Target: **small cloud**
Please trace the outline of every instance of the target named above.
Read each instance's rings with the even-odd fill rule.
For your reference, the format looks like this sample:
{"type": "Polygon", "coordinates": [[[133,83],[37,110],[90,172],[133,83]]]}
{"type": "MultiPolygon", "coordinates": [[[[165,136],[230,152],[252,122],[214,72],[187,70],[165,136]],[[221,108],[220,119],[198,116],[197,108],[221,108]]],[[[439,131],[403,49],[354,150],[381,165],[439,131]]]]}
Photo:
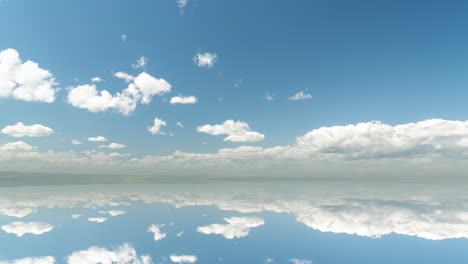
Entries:
{"type": "Polygon", "coordinates": [[[132,81],[135,77],[127,73],[123,72],[119,72],[121,71],[117,72],[116,72],[114,76],[117,78],[121,79],[128,83],[132,81]]]}
{"type": "Polygon", "coordinates": [[[75,220],[81,217],[83,215],[79,214],[74,214],[70,217],[73,217],[71,218],[75,220]]]}
{"type": "Polygon", "coordinates": [[[121,36],[121,40],[124,42],[127,40],[128,36],[126,34],[122,34],[121,36]]]}
{"type": "Polygon", "coordinates": [[[21,237],[26,234],[31,234],[38,235],[49,232],[50,231],[55,227],[47,223],[37,222],[28,222],[28,223],[17,221],[6,225],[1,225],[1,229],[7,233],[14,234],[19,237],[21,237]]]}
{"type": "Polygon", "coordinates": [[[0,215],[3,215],[11,217],[22,218],[36,211],[30,208],[0,208],[0,215]]]}
{"type": "Polygon", "coordinates": [[[268,93],[264,93],[266,94],[264,96],[265,100],[269,101],[273,101],[275,98],[273,97],[275,96],[268,93]]]}
{"type": "Polygon", "coordinates": [[[301,91],[289,97],[289,100],[295,101],[302,100],[308,100],[312,98],[312,95],[308,93],[307,94],[307,90],[303,91],[301,91]]]}
{"type": "Polygon", "coordinates": [[[291,258],[293,259],[289,259],[289,262],[295,264],[312,264],[312,261],[308,260],[301,259],[295,258],[291,258]]]}
{"type": "Polygon", "coordinates": [[[78,140],[74,139],[71,141],[71,144],[75,145],[79,145],[84,144],[78,140]]]}
{"type": "Polygon", "coordinates": [[[205,125],[197,127],[197,131],[202,133],[206,133],[212,135],[228,135],[223,141],[240,142],[255,142],[260,141],[264,139],[264,135],[255,131],[251,131],[249,125],[246,123],[241,121],[227,120],[221,124],[213,125],[205,125]]]}
{"type": "Polygon", "coordinates": [[[48,136],[54,133],[54,130],[48,127],[44,126],[40,124],[35,124],[30,126],[26,125],[21,122],[17,122],[17,124],[13,125],[7,126],[0,131],[4,134],[6,134],[16,138],[27,137],[43,137],[48,136]]]}
{"type": "Polygon", "coordinates": [[[254,217],[232,217],[223,219],[228,223],[226,224],[213,224],[205,226],[198,227],[197,231],[204,234],[216,234],[224,236],[226,239],[241,238],[247,236],[249,233],[251,228],[259,227],[265,223],[262,218],[254,217]]]}
{"type": "Polygon", "coordinates": [[[175,96],[170,99],[170,104],[194,104],[198,102],[198,98],[194,96],[175,96]]]}
{"type": "Polygon", "coordinates": [[[189,0],[176,0],[178,8],[179,8],[182,13],[183,13],[185,7],[188,3],[189,0]]]}
{"type": "Polygon", "coordinates": [[[108,220],[108,218],[102,217],[92,217],[88,218],[88,221],[91,222],[102,223],[108,220]]]}
{"type": "Polygon", "coordinates": [[[141,56],[137,61],[136,63],[132,65],[132,68],[136,69],[143,68],[145,67],[148,61],[148,58],[147,58],[143,56],[141,56]]]}
{"type": "Polygon", "coordinates": [[[193,60],[198,67],[201,67],[212,68],[217,61],[218,57],[219,56],[215,53],[212,53],[208,52],[202,53],[198,52],[193,58],[193,60]]]}
{"type": "Polygon", "coordinates": [[[156,117],[154,120],[154,125],[147,128],[149,132],[153,135],[159,134],[164,135],[165,135],[165,133],[161,131],[160,131],[162,127],[165,127],[167,125],[165,121],[156,117]]]}
{"type": "Polygon", "coordinates": [[[150,226],[147,231],[154,234],[154,240],[157,241],[161,240],[166,237],[166,233],[163,233],[160,229],[165,225],[156,225],[154,224],[150,226]]]}
{"type": "Polygon", "coordinates": [[[94,246],[89,248],[85,250],[78,251],[73,253],[67,257],[67,264],[83,264],[106,263],[112,263],[121,264],[125,263],[142,264],[152,264],[153,262],[149,255],[143,255],[139,256],[136,251],[134,247],[129,244],[124,244],[114,249],[110,249],[94,246]]]}
{"type": "Polygon", "coordinates": [[[184,233],[184,231],[181,231],[175,235],[178,237],[181,237],[184,233]]]}
{"type": "Polygon", "coordinates": [[[184,126],[181,122],[177,122],[176,125],[182,128],[184,128],[184,126]]]}
{"type": "Polygon", "coordinates": [[[126,212],[125,211],[117,210],[110,210],[108,211],[99,211],[99,213],[111,215],[109,216],[117,216],[126,214],[126,212]]]}
{"type": "Polygon", "coordinates": [[[127,145],[116,143],[112,143],[106,146],[106,147],[110,149],[119,149],[127,147],[125,146],[127,145]]]}
{"type": "Polygon", "coordinates": [[[171,255],[170,258],[171,261],[175,263],[195,263],[197,260],[197,256],[193,255],[171,255]]]}
{"type": "Polygon", "coordinates": [[[89,136],[88,141],[93,142],[104,142],[108,141],[108,139],[102,136],[98,136],[96,137],[90,137],[89,136]]]}
{"type": "Polygon", "coordinates": [[[29,257],[20,259],[16,259],[11,261],[0,261],[0,264],[55,264],[55,258],[51,256],[47,256],[43,257],[29,257]]]}
{"type": "Polygon", "coordinates": [[[99,77],[93,77],[92,79],[91,77],[91,82],[97,82],[95,83],[100,82],[103,80],[99,77]]]}

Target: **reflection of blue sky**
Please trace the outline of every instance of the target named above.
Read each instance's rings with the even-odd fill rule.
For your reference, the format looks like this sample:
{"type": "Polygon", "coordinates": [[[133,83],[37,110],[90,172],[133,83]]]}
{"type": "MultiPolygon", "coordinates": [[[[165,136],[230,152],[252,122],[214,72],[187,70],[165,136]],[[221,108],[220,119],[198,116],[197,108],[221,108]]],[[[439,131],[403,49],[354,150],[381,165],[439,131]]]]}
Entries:
{"type": "Polygon", "coordinates": [[[22,218],[0,216],[0,225],[5,225],[14,221],[31,222],[39,221],[53,225],[55,229],[40,235],[25,234],[22,238],[0,231],[0,259],[9,260],[34,256],[54,256],[58,263],[63,263],[71,253],[97,246],[111,250],[128,243],[134,247],[139,257],[149,254],[155,263],[170,263],[170,255],[194,255],[201,263],[235,263],[264,263],[269,257],[279,263],[286,263],[293,258],[311,260],[315,263],[444,263],[446,256],[451,256],[451,263],[466,263],[468,255],[464,249],[467,245],[466,239],[450,239],[432,240],[400,234],[384,235],[378,238],[362,235],[364,230],[379,227],[410,234],[423,225],[427,225],[429,231],[439,235],[444,234],[448,237],[462,236],[467,223],[454,218],[464,216],[464,202],[456,188],[452,188],[452,199],[442,201],[443,191],[431,197],[425,195],[423,190],[419,193],[398,194],[394,192],[359,193],[359,189],[328,189],[328,195],[323,187],[298,187],[296,193],[281,194],[279,186],[241,188],[233,183],[230,188],[220,189],[215,186],[189,186],[179,189],[173,186],[121,187],[86,186],[70,187],[4,188],[0,198],[3,206],[16,200],[16,205],[29,206],[36,211],[22,218]],[[225,217],[255,217],[264,220],[265,224],[250,229],[245,237],[229,239],[221,235],[197,233],[199,227],[215,224],[226,224],[225,217]],[[157,242],[147,228],[156,224],[166,236],[157,242]],[[348,220],[350,216],[360,216],[347,226],[336,226],[339,219],[348,220]],[[331,232],[322,232],[311,223],[327,225],[331,232]],[[107,221],[100,223],[87,221],[91,217],[107,217],[107,221]],[[120,210],[127,213],[114,216],[104,213],[112,210],[120,210]],[[307,219],[301,219],[297,212],[308,212],[307,219]],[[80,214],[79,219],[72,219],[72,214],[80,214]],[[427,201],[422,207],[416,201],[427,201]],[[443,214],[437,219],[432,214],[443,214]],[[378,214],[382,218],[375,218],[372,214],[378,214]],[[395,214],[401,223],[396,222],[395,214]],[[341,199],[348,196],[353,198],[341,199]]]}

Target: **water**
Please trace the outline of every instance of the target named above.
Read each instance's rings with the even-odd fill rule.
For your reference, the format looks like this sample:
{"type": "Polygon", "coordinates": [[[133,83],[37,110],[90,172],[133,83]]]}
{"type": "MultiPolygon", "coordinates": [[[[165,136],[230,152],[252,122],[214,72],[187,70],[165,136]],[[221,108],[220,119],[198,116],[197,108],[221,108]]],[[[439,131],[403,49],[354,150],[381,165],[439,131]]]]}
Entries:
{"type": "Polygon", "coordinates": [[[467,263],[468,259],[468,209],[467,189],[463,183],[446,183],[412,180],[342,180],[276,181],[272,182],[231,180],[185,184],[168,182],[144,184],[106,184],[2,187],[0,191],[0,260],[9,261],[31,257],[41,257],[42,261],[54,259],[58,263],[88,263],[87,258],[111,260],[115,263],[260,263],[344,263],[467,263]]]}

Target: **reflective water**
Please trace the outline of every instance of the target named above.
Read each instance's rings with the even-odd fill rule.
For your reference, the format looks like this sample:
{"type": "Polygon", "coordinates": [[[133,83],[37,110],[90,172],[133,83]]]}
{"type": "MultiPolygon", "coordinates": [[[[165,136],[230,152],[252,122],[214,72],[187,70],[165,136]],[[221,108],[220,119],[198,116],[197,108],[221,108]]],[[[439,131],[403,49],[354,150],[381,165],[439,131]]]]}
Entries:
{"type": "Polygon", "coordinates": [[[64,186],[29,186],[0,188],[0,262],[29,261],[24,263],[400,263],[468,263],[468,186],[463,182],[444,183],[425,180],[339,180],[254,181],[233,181],[174,184],[170,182],[145,184],[107,184],[64,186]]]}

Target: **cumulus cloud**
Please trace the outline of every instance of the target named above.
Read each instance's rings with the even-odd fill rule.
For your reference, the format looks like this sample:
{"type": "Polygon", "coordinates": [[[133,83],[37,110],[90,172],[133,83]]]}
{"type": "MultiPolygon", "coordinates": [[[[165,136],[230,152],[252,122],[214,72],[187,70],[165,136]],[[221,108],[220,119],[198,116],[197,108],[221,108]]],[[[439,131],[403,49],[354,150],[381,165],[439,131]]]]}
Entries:
{"type": "Polygon", "coordinates": [[[29,222],[25,223],[25,222],[16,221],[6,225],[1,225],[1,229],[7,233],[13,234],[19,237],[21,237],[26,234],[31,234],[38,235],[49,232],[50,231],[55,227],[47,223],[37,222],[29,222]]]}
{"type": "Polygon", "coordinates": [[[135,77],[118,72],[116,76],[132,83],[128,84],[128,87],[121,92],[119,92],[114,95],[105,90],[99,91],[98,90],[95,84],[86,84],[68,88],[70,89],[67,98],[68,103],[75,107],[88,110],[95,113],[110,110],[114,110],[124,115],[130,115],[136,108],[138,103],[145,104],[149,104],[153,96],[160,95],[171,91],[171,86],[167,81],[153,77],[145,72],[140,73],[137,77],[135,77]]]}
{"type": "Polygon", "coordinates": [[[153,135],[159,134],[164,135],[165,133],[161,131],[161,128],[166,126],[167,125],[165,121],[156,117],[154,120],[154,122],[153,126],[150,126],[147,128],[149,132],[153,135]]]}
{"type": "Polygon", "coordinates": [[[31,257],[19,259],[17,259],[9,261],[4,261],[0,260],[0,264],[55,264],[55,258],[51,256],[46,256],[44,257],[31,257]]]}
{"type": "Polygon", "coordinates": [[[335,155],[343,159],[368,159],[391,158],[405,158],[423,155],[443,155],[448,157],[454,155],[459,155],[466,151],[466,147],[461,143],[468,138],[468,121],[453,121],[438,119],[431,119],[424,121],[393,126],[377,121],[361,123],[355,125],[324,127],[313,130],[298,138],[294,147],[301,150],[306,150],[310,152],[335,155]]]}
{"type": "Polygon", "coordinates": [[[57,91],[55,79],[50,71],[39,67],[37,63],[29,60],[25,62],[22,61],[18,52],[13,49],[7,49],[0,52],[0,98],[11,98],[30,102],[34,102],[32,101],[51,103],[55,100],[55,96],[57,91]]]}
{"type": "Polygon", "coordinates": [[[141,56],[137,61],[136,63],[132,65],[132,68],[136,69],[143,68],[145,67],[148,61],[148,58],[147,58],[143,56],[141,56]]]}
{"type": "Polygon", "coordinates": [[[97,136],[95,137],[90,137],[89,136],[88,141],[93,142],[107,142],[108,140],[108,139],[102,136],[97,136]]]}
{"type": "Polygon", "coordinates": [[[161,240],[165,238],[167,234],[161,231],[160,228],[164,227],[162,226],[164,225],[156,225],[154,224],[150,226],[147,231],[154,234],[154,240],[157,241],[161,240]]]}
{"type": "Polygon", "coordinates": [[[308,91],[301,91],[289,97],[289,100],[295,101],[302,100],[308,100],[312,98],[312,95],[308,93],[306,92],[308,91]]]}
{"type": "Polygon", "coordinates": [[[217,61],[218,57],[219,56],[215,53],[212,53],[208,52],[202,53],[198,52],[193,58],[193,60],[198,67],[201,67],[212,68],[217,61]]]}
{"type": "Polygon", "coordinates": [[[134,247],[129,244],[124,244],[114,249],[109,249],[95,246],[89,248],[85,250],[79,251],[73,253],[67,257],[67,264],[97,264],[101,263],[126,264],[151,264],[153,263],[150,256],[144,255],[139,256],[136,251],[134,247]]]}
{"type": "Polygon", "coordinates": [[[88,221],[91,222],[102,223],[108,220],[108,218],[102,217],[92,217],[88,218],[88,221]]]}
{"type": "Polygon", "coordinates": [[[197,229],[198,232],[206,234],[216,234],[224,236],[227,239],[241,238],[247,236],[252,228],[258,227],[264,224],[264,220],[262,218],[254,217],[233,217],[229,218],[224,218],[225,221],[229,223],[225,224],[213,224],[205,226],[199,227],[197,229]]]}
{"type": "Polygon", "coordinates": [[[223,141],[240,142],[255,142],[260,141],[264,139],[264,135],[255,131],[251,131],[249,125],[244,122],[231,120],[227,120],[221,124],[213,125],[205,125],[197,127],[198,132],[206,133],[212,135],[228,135],[223,141]]]}
{"type": "Polygon", "coordinates": [[[198,98],[194,96],[175,96],[171,98],[170,101],[171,104],[194,104],[198,102],[198,98]]]}
{"type": "Polygon", "coordinates": [[[295,258],[291,258],[293,259],[289,259],[289,262],[295,264],[312,264],[312,261],[308,260],[301,259],[295,258]]]}
{"type": "Polygon", "coordinates": [[[193,255],[170,255],[170,258],[171,262],[178,263],[195,263],[197,260],[197,256],[193,255]]]}
{"type": "Polygon", "coordinates": [[[36,148],[22,141],[18,141],[16,142],[11,142],[0,145],[0,150],[7,152],[26,152],[31,151],[35,149],[36,148]]]}
{"type": "Polygon", "coordinates": [[[84,144],[78,140],[74,139],[71,141],[71,144],[75,145],[79,145],[84,144]]]}
{"type": "Polygon", "coordinates": [[[181,122],[177,122],[176,125],[182,128],[184,128],[184,126],[181,122]]]}
{"type": "Polygon", "coordinates": [[[29,125],[31,126],[26,125],[21,122],[16,123],[18,124],[7,126],[0,131],[4,134],[19,138],[24,137],[43,137],[48,136],[54,133],[54,130],[48,127],[47,127],[40,124],[29,125]]]}

